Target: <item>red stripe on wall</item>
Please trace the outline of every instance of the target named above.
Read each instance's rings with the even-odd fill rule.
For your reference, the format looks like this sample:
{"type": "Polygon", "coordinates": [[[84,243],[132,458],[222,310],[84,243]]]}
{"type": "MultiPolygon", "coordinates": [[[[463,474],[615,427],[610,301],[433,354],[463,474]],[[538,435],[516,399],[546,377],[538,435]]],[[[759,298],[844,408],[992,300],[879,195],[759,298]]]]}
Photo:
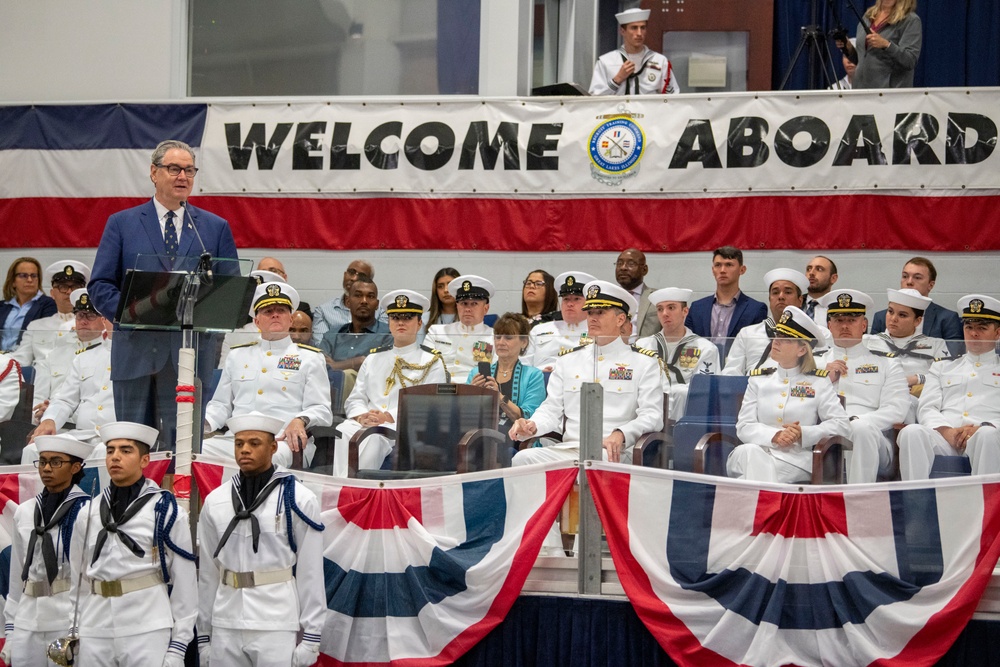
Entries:
{"type": "MultiPolygon", "coordinates": [[[[348,250],[359,249],[464,249],[515,251],[614,251],[633,246],[652,252],[704,251],[727,243],[746,249],[900,249],[933,251],[1000,250],[1000,197],[978,195],[909,197],[888,195],[766,196],[681,199],[624,199],[348,198],[240,197],[208,196],[194,198],[193,203],[229,219],[239,247],[348,250]]],[[[0,200],[0,247],[92,247],[98,244],[108,214],[145,201],[137,198],[24,198],[0,200]]]]}

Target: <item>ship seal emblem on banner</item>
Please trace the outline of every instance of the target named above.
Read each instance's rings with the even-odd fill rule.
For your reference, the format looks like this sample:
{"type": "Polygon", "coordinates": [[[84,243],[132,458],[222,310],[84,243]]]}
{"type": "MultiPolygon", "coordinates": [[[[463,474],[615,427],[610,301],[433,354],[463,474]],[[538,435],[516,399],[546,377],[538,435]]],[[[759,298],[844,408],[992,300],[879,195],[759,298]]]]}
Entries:
{"type": "Polygon", "coordinates": [[[645,144],[645,136],[641,126],[633,120],[642,114],[630,114],[623,106],[619,107],[618,113],[599,117],[602,122],[591,133],[589,141],[589,153],[591,160],[591,175],[596,181],[609,186],[618,186],[627,178],[637,175],[645,144]]]}

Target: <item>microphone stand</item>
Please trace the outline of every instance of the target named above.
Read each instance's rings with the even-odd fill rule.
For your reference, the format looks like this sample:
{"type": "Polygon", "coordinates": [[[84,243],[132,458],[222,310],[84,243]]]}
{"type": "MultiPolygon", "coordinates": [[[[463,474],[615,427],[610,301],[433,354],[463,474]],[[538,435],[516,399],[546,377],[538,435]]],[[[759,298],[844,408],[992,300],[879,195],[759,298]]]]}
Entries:
{"type": "MultiPolygon", "coordinates": [[[[201,428],[200,409],[196,409],[196,403],[200,406],[198,399],[200,393],[196,370],[195,332],[193,323],[198,294],[202,285],[211,285],[214,279],[212,268],[212,255],[207,249],[185,201],[183,205],[184,212],[182,222],[186,219],[198,240],[202,250],[196,269],[186,274],[178,307],[178,319],[181,323],[182,344],[178,354],[177,419],[175,455],[175,477],[190,476],[196,430],[201,428]]],[[[189,498],[178,498],[178,504],[189,510],[189,498]]]]}

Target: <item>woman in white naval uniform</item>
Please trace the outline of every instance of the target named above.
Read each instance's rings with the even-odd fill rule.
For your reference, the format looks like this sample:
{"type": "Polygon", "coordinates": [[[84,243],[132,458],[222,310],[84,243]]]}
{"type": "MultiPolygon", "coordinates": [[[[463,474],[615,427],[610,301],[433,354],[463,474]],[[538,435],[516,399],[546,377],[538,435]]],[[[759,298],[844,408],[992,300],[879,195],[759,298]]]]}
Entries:
{"type": "MultiPolygon", "coordinates": [[[[341,435],[336,439],[333,475],[345,477],[348,473],[348,459],[347,446],[351,437],[360,430],[372,426],[394,427],[397,420],[398,394],[400,388],[422,384],[446,383],[450,380],[440,353],[417,342],[422,317],[430,301],[418,293],[408,290],[396,290],[386,294],[379,305],[387,313],[393,345],[387,349],[377,348],[362,361],[354,387],[345,402],[345,413],[349,418],[337,427],[341,435]]],[[[378,469],[394,446],[385,436],[373,435],[364,440],[359,451],[358,469],[378,469]]]]}
{"type": "Polygon", "coordinates": [[[64,434],[37,437],[36,441],[39,473],[44,487],[43,492],[19,505],[14,515],[14,530],[11,536],[11,585],[4,609],[6,642],[0,656],[5,663],[23,667],[47,667],[52,664],[46,657],[47,646],[53,641],[66,635],[73,613],[73,598],[69,595],[70,577],[69,547],[77,514],[90,498],[77,484],[82,477],[83,460],[94,447],[64,434]]]}
{"type": "Polygon", "coordinates": [[[731,454],[727,462],[729,476],[765,482],[797,483],[809,480],[811,473],[812,447],[825,437],[850,435],[849,420],[825,371],[816,371],[811,350],[822,337],[821,329],[805,312],[795,306],[787,306],[776,324],[771,356],[778,367],[759,369],[751,373],[747,389],[737,422],[737,435],[742,443],[731,454]]]}

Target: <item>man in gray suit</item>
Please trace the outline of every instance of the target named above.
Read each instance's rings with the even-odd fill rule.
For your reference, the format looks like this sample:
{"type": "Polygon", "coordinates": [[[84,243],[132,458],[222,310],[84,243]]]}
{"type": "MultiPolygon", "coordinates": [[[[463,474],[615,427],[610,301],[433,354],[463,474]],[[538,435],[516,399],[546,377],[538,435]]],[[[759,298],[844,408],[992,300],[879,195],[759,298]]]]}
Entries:
{"type": "Polygon", "coordinates": [[[628,341],[633,344],[638,338],[652,335],[661,330],[655,307],[650,306],[649,295],[655,288],[644,285],[644,278],[648,271],[645,255],[641,250],[630,248],[621,252],[617,259],[615,266],[615,276],[618,284],[636,298],[639,304],[638,308],[631,316],[632,332],[628,341]]]}

